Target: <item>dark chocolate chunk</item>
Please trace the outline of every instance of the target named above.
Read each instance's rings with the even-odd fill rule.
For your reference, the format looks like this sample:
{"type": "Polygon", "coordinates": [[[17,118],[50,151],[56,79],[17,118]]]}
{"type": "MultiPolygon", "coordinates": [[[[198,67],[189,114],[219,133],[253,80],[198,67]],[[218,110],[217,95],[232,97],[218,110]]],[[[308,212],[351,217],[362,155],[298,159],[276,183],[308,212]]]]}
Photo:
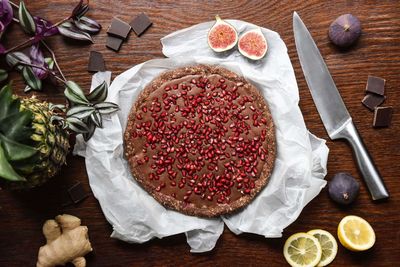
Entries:
{"type": "Polygon", "coordinates": [[[124,40],[117,37],[111,36],[107,36],[107,39],[106,46],[111,49],[117,52],[119,51],[121,46],[124,40]]]}
{"type": "Polygon", "coordinates": [[[130,25],[127,23],[117,18],[113,18],[111,24],[111,25],[108,30],[107,33],[114,36],[119,37],[122,39],[126,39],[131,29],[130,25]]]}
{"type": "Polygon", "coordinates": [[[362,104],[366,107],[372,111],[374,111],[375,108],[380,105],[385,101],[386,97],[380,95],[368,93],[364,98],[362,101],[362,104]]]}
{"type": "Polygon", "coordinates": [[[393,108],[391,107],[377,107],[375,110],[374,116],[373,127],[386,127],[390,126],[392,118],[393,108]]]}
{"type": "Polygon", "coordinates": [[[88,66],[88,71],[91,72],[104,71],[106,70],[103,56],[100,52],[94,51],[90,51],[89,61],[88,66]]]}
{"type": "Polygon", "coordinates": [[[384,79],[377,77],[372,76],[368,76],[368,79],[366,87],[366,91],[368,92],[377,94],[382,96],[384,95],[385,79],[384,79]]]}
{"type": "Polygon", "coordinates": [[[89,195],[86,191],[83,186],[80,182],[78,182],[70,188],[68,189],[68,193],[73,203],[75,203],[75,204],[80,202],[87,198],[89,195]]]}
{"type": "Polygon", "coordinates": [[[130,25],[137,36],[139,36],[148,28],[152,25],[152,23],[149,18],[145,13],[141,13],[133,19],[130,23],[130,25]]]}

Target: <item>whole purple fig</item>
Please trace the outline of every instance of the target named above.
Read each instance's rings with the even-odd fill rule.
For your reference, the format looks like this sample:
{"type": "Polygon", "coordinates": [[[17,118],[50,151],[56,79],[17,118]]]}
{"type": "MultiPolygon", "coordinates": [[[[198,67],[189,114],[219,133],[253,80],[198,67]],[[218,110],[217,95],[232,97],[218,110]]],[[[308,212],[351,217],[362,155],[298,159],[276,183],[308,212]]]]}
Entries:
{"type": "Polygon", "coordinates": [[[343,205],[347,205],[353,202],[357,198],[359,191],[360,186],[358,182],[351,175],[347,173],[337,173],[329,183],[328,188],[329,195],[333,201],[343,205]]]}
{"type": "Polygon", "coordinates": [[[361,24],[358,18],[350,14],[345,14],[340,16],[335,20],[331,24],[329,28],[329,37],[332,42],[336,45],[340,47],[347,47],[352,45],[357,41],[361,34],[361,24]]]}

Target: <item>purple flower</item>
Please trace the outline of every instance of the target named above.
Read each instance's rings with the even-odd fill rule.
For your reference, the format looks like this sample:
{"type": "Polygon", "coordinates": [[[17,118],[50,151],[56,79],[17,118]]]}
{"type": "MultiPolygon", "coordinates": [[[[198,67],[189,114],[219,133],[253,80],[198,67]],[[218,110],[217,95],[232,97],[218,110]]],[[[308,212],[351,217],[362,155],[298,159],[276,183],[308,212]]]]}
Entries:
{"type": "Polygon", "coordinates": [[[56,27],[50,22],[42,18],[38,17],[35,16],[34,19],[36,26],[36,31],[35,36],[36,42],[40,41],[41,40],[45,37],[47,37],[55,35],[59,33],[58,28],[56,27]]]}
{"type": "Polygon", "coordinates": [[[3,32],[6,28],[11,22],[13,18],[13,11],[11,6],[8,0],[0,0],[0,32],[3,32]]]}
{"type": "MultiPolygon", "coordinates": [[[[44,68],[48,69],[48,66],[44,58],[43,53],[40,49],[38,44],[33,44],[30,49],[29,56],[31,60],[31,63],[35,65],[44,67],[44,68]]],[[[35,75],[35,76],[41,80],[46,79],[49,73],[46,71],[42,69],[33,67],[34,68],[32,68],[35,75]]]]}

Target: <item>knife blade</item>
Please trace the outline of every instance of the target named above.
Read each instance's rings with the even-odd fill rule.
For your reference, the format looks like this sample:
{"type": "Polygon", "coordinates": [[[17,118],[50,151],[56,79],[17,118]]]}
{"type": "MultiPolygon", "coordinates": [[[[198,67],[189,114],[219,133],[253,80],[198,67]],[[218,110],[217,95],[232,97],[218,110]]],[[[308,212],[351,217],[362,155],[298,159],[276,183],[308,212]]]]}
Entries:
{"type": "Polygon", "coordinates": [[[310,33],[305,25],[296,12],[293,13],[293,27],[296,47],[300,63],[308,86],[315,104],[324,126],[329,136],[332,140],[341,139],[345,139],[349,142],[355,153],[356,161],[373,199],[374,200],[388,198],[389,194],[378,171],[369,154],[361,138],[343,101],[331,75],[310,33]]]}

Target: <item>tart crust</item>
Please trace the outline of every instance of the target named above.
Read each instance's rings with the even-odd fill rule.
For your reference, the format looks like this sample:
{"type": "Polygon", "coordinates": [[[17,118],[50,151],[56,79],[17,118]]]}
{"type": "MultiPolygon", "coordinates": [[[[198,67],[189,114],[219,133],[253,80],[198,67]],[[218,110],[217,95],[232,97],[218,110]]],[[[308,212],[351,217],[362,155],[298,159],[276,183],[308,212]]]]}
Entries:
{"type": "MultiPolygon", "coordinates": [[[[144,88],[133,105],[130,112],[124,136],[125,155],[130,167],[133,176],[142,187],[160,203],[165,206],[188,215],[204,217],[214,217],[234,212],[244,207],[251,202],[260,191],[265,187],[272,172],[276,155],[276,145],[274,124],[267,103],[256,87],[242,77],[231,71],[221,67],[208,65],[195,65],[176,69],[164,72],[157,77],[144,88]],[[188,84],[197,89],[197,84],[190,83],[192,80],[208,78],[210,82],[214,79],[214,85],[220,79],[230,83],[228,87],[236,86],[239,99],[245,95],[250,96],[252,100],[251,104],[256,107],[264,121],[261,125],[248,123],[252,126],[248,133],[243,133],[238,137],[247,138],[260,138],[262,130],[264,134],[260,145],[266,152],[262,161],[258,156],[256,168],[260,171],[251,175],[247,172],[247,178],[254,182],[253,188],[249,188],[251,192],[244,193],[244,186],[238,190],[237,185],[238,169],[233,169],[236,173],[232,173],[234,185],[230,187],[231,193],[223,201],[218,202],[215,194],[209,202],[205,196],[211,193],[205,189],[199,194],[191,193],[188,199],[184,200],[182,193],[192,189],[187,183],[179,190],[178,183],[183,177],[182,172],[177,167],[179,157],[171,153],[174,157],[173,170],[177,172],[175,179],[163,172],[158,180],[149,178],[155,171],[151,166],[156,160],[152,157],[160,151],[166,151],[160,148],[159,140],[152,142],[157,146],[151,149],[150,142],[146,148],[147,136],[138,136],[142,129],[139,124],[152,119],[152,112],[148,111],[144,112],[144,107],[148,108],[152,106],[152,102],[155,96],[162,102],[162,97],[166,92],[165,88],[174,84],[178,84],[178,89],[172,89],[166,93],[181,94],[181,84],[188,84]],[[176,185],[171,186],[172,181],[176,181],[176,185]]],[[[172,106],[167,112],[167,118],[173,118],[178,122],[190,119],[181,115],[182,111],[176,112],[172,106]]],[[[216,174],[221,173],[225,166],[221,163],[215,171],[207,171],[216,174]]],[[[227,146],[226,151],[233,154],[234,148],[227,146]]],[[[200,120],[196,118],[189,118],[197,124],[200,120]]],[[[250,112],[249,107],[244,104],[244,110],[250,112]]],[[[206,86],[203,92],[210,91],[206,86]]],[[[215,145],[220,148],[222,143],[215,145]]],[[[253,153],[259,156],[260,152],[253,153]]],[[[214,90],[220,92],[221,88],[214,90]]],[[[229,127],[229,121],[225,125],[229,127]]],[[[238,105],[238,110],[242,107],[238,105]]]]}

